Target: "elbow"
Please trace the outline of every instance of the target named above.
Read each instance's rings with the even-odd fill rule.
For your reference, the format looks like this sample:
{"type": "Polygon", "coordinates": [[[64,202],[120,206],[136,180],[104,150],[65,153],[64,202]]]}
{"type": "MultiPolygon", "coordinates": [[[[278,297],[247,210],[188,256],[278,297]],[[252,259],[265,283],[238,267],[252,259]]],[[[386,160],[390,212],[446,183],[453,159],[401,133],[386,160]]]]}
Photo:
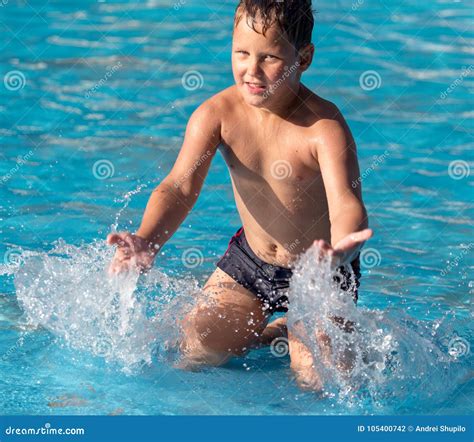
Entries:
{"type": "Polygon", "coordinates": [[[189,179],[176,179],[171,176],[167,176],[162,182],[154,191],[163,191],[172,196],[178,201],[183,202],[188,206],[192,207],[195,203],[199,195],[200,190],[193,186],[189,179]]]}
{"type": "Polygon", "coordinates": [[[353,210],[354,224],[358,226],[358,230],[362,230],[368,228],[369,224],[368,215],[367,211],[364,205],[362,204],[358,204],[357,206],[352,209],[353,210]]]}

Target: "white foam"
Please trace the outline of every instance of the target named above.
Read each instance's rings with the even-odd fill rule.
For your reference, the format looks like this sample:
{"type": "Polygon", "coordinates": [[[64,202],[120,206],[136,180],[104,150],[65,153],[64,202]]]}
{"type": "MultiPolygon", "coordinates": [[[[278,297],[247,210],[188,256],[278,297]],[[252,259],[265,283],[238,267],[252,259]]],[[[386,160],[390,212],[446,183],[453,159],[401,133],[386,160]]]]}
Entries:
{"type": "Polygon", "coordinates": [[[191,278],[173,278],[154,268],[146,275],[131,273],[110,277],[106,270],[114,252],[102,241],[77,246],[69,245],[60,239],[50,252],[33,252],[23,251],[16,263],[3,268],[3,273],[14,274],[17,299],[31,325],[44,327],[60,338],[72,348],[87,351],[104,358],[109,362],[119,363],[125,371],[131,372],[146,364],[150,364],[157,351],[178,340],[180,330],[179,321],[185,311],[191,307],[193,295],[198,289],[197,282],[191,278]]]}
{"type": "MultiPolygon", "coordinates": [[[[446,316],[434,321],[426,322],[408,317],[400,311],[384,311],[355,306],[350,295],[340,290],[333,280],[334,272],[326,259],[317,265],[314,257],[315,247],[304,253],[296,265],[289,295],[288,327],[313,353],[315,367],[323,381],[323,396],[333,398],[346,406],[390,406],[391,401],[400,401],[416,390],[420,400],[447,397],[465,375],[472,356],[467,350],[472,335],[457,336],[454,326],[469,334],[469,327],[462,327],[458,319],[446,316]],[[331,339],[330,363],[326,363],[316,338],[316,331],[324,332],[331,339]],[[336,363],[348,348],[354,355],[352,368],[348,371],[339,370],[336,363]],[[349,333],[331,319],[337,316],[353,323],[354,330],[349,333]],[[422,388],[427,379],[429,388],[422,388]]],[[[127,373],[134,373],[157,359],[161,362],[174,362],[179,355],[176,344],[180,337],[180,321],[196,302],[199,289],[197,281],[189,277],[172,277],[155,268],[145,275],[131,273],[110,279],[105,270],[115,252],[102,241],[74,246],[59,240],[49,252],[24,251],[17,247],[10,255],[12,264],[0,266],[0,274],[14,275],[16,295],[30,325],[47,329],[69,347],[103,357],[109,364],[117,364],[127,373]]]]}
{"type": "Polygon", "coordinates": [[[448,331],[440,325],[444,320],[427,323],[410,318],[401,313],[356,307],[351,295],[341,290],[333,280],[334,271],[326,258],[318,265],[315,259],[316,247],[312,246],[297,262],[289,293],[288,327],[312,353],[316,370],[323,384],[323,396],[332,397],[349,406],[361,405],[368,400],[375,406],[405,397],[411,389],[420,386],[420,378],[430,380],[429,387],[417,393],[425,396],[446,395],[450,388],[456,385],[455,379],[459,374],[459,365],[454,376],[450,367],[456,362],[437,341],[439,337],[447,336],[448,331]],[[329,336],[331,344],[330,360],[326,359],[316,337],[317,331],[329,336]],[[345,370],[338,368],[336,363],[342,359],[346,351],[351,352],[353,361],[345,370]],[[353,323],[352,332],[348,332],[334,321],[335,316],[353,323]]]}

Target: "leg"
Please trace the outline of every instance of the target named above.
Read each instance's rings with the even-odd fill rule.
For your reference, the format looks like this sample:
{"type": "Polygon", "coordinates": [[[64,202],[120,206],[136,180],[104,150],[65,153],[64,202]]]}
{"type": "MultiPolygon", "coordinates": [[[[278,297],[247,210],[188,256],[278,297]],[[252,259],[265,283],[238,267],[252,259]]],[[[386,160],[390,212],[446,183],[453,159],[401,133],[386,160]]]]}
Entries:
{"type": "MultiPolygon", "coordinates": [[[[297,382],[301,388],[319,391],[324,387],[320,376],[316,368],[313,355],[306,345],[295,334],[288,330],[291,365],[293,371],[297,382]]],[[[333,365],[331,339],[322,329],[316,329],[314,333],[315,338],[314,342],[318,345],[320,352],[322,364],[330,369],[333,365]]],[[[343,353],[334,363],[335,367],[341,372],[347,374],[351,371],[354,365],[355,356],[353,352],[350,348],[346,348],[343,353]]],[[[332,317],[331,320],[342,330],[347,333],[352,333],[354,330],[354,324],[339,317],[332,317]]],[[[301,322],[297,322],[294,327],[299,336],[304,336],[308,337],[306,330],[301,322]]]]}
{"type": "MultiPolygon", "coordinates": [[[[344,374],[349,374],[352,370],[354,368],[356,356],[352,348],[346,347],[343,352],[340,356],[335,362],[336,367],[344,374]]],[[[334,316],[330,318],[332,322],[336,324],[343,332],[348,333],[353,333],[355,330],[355,325],[352,321],[346,320],[341,317],[334,316]]],[[[331,352],[331,341],[329,336],[321,331],[320,333],[321,339],[325,341],[325,343],[329,356],[331,352]]]]}
{"type": "MultiPolygon", "coordinates": [[[[259,347],[271,345],[273,340],[279,338],[284,338],[288,339],[287,318],[285,317],[280,317],[269,323],[262,333],[258,346],[259,347]]],[[[344,322],[343,318],[338,317],[334,317],[333,321],[344,327],[344,331],[349,332],[353,332],[353,323],[349,321],[344,322]]],[[[317,333],[317,340],[321,346],[325,348],[327,353],[327,348],[330,344],[330,338],[322,332],[317,333]]]]}
{"type": "Polygon", "coordinates": [[[283,338],[288,339],[288,333],[286,323],[288,318],[284,317],[280,317],[268,324],[262,333],[259,341],[257,344],[257,348],[271,345],[274,340],[278,338],[283,338]]]}
{"type": "MultiPolygon", "coordinates": [[[[297,383],[302,389],[316,391],[321,391],[323,387],[321,379],[316,370],[312,353],[291,330],[288,330],[288,338],[291,364],[290,364],[297,383]]],[[[302,322],[295,324],[295,329],[300,333],[305,333],[302,322]]]]}
{"type": "Polygon", "coordinates": [[[253,294],[235,281],[218,267],[205,284],[203,291],[204,298],[186,317],[183,322],[184,337],[181,346],[184,358],[181,366],[186,369],[204,365],[222,365],[235,355],[243,355],[258,342],[270,316],[264,311],[262,302],[253,294]]]}

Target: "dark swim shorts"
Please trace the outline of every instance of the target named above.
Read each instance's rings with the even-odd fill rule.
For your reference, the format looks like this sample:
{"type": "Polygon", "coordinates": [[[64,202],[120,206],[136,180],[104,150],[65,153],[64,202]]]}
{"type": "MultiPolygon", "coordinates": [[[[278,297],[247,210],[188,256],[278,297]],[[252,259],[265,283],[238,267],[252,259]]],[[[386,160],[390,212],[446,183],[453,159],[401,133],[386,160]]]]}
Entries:
{"type": "MultiPolygon", "coordinates": [[[[266,263],[256,256],[249,246],[243,228],[240,228],[231,239],[226,252],[216,265],[237,282],[261,299],[269,313],[288,311],[288,295],[289,283],[293,273],[291,269],[266,263]]],[[[360,272],[359,255],[351,264],[355,277],[355,287],[351,282],[351,273],[342,266],[337,268],[338,275],[333,278],[339,283],[342,290],[351,291],[354,302],[357,303],[360,272]]]]}

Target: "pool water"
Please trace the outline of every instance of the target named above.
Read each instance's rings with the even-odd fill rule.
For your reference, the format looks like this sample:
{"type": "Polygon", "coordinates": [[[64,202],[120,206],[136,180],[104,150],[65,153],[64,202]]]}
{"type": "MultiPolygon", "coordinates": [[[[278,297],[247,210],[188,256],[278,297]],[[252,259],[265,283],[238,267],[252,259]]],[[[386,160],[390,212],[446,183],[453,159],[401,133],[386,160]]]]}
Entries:
{"type": "Polygon", "coordinates": [[[150,191],[171,168],[180,145],[188,117],[202,101],[233,83],[230,62],[232,19],[235,2],[219,1],[68,2],[8,1],[0,9],[1,46],[0,123],[0,258],[0,413],[5,414],[463,414],[473,413],[472,349],[473,240],[472,99],[472,12],[466,2],[318,2],[314,35],[315,59],[302,81],[315,92],[337,103],[348,121],[358,145],[365,201],[375,233],[362,256],[362,285],[356,314],[375,352],[393,351],[371,379],[370,371],[362,371],[365,380],[349,399],[340,391],[346,384],[336,382],[326,397],[299,390],[291,375],[288,355],[275,355],[275,349],[259,349],[224,366],[191,373],[173,368],[174,353],[166,346],[176,338],[173,328],[181,311],[189,306],[198,287],[209,276],[235,230],[240,226],[224,161],[217,155],[195,208],[160,255],[151,274],[138,280],[108,281],[103,271],[112,253],[102,242],[111,229],[137,229],[150,191]],[[386,335],[399,341],[398,351],[387,345],[386,335]],[[392,371],[390,361],[404,362],[392,371]]]}

